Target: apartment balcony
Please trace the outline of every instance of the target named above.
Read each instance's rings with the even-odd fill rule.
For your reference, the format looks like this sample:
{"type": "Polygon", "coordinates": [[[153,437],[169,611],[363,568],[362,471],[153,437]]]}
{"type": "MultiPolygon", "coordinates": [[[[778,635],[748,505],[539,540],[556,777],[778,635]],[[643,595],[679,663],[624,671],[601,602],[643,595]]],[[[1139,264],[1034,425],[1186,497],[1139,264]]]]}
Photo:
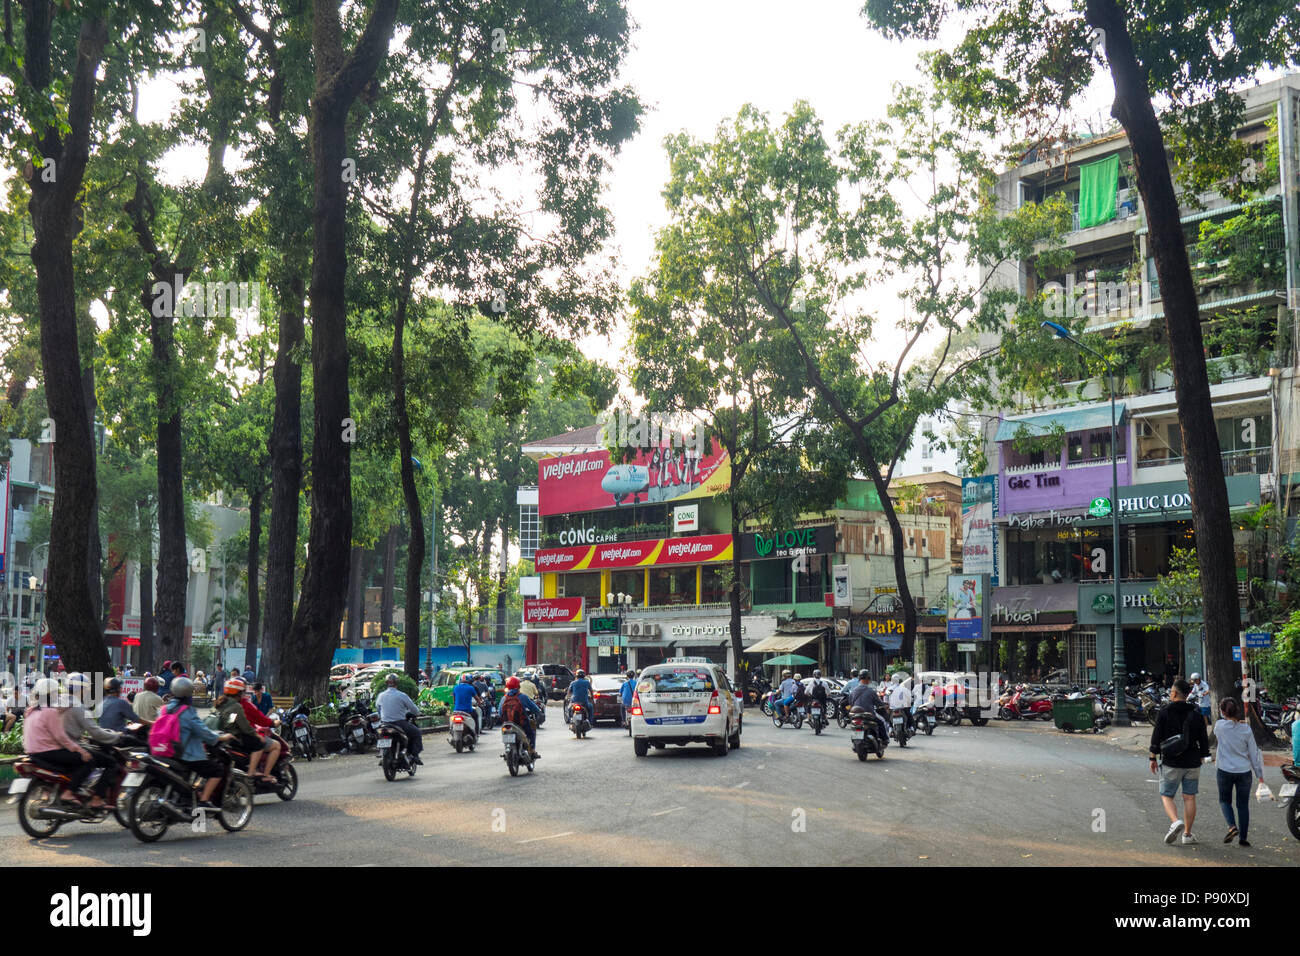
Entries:
{"type": "MultiPolygon", "coordinates": [[[[1265,447],[1225,452],[1221,453],[1223,472],[1224,476],[1243,475],[1266,475],[1271,473],[1273,461],[1271,448],[1265,447]]],[[[1167,480],[1166,476],[1152,474],[1149,469],[1165,468],[1176,469],[1176,474],[1170,474],[1169,479],[1180,479],[1186,476],[1183,467],[1183,455],[1166,455],[1152,457],[1138,462],[1142,482],[1161,480],[1167,480]]]]}

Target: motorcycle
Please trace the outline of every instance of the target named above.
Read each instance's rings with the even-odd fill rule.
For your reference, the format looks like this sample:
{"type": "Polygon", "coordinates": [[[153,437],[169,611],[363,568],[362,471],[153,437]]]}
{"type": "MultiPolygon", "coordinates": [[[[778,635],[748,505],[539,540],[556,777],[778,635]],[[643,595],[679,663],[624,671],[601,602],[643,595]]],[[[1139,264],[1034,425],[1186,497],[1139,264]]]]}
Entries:
{"type": "MultiPolygon", "coordinates": [[[[287,802],[295,798],[298,788],[298,774],[292,763],[292,750],[290,742],[273,730],[267,729],[266,734],[280,743],[281,751],[273,771],[275,782],[268,782],[260,778],[250,779],[255,795],[273,793],[281,800],[287,802]]],[[[249,765],[249,755],[231,745],[230,752],[239,771],[247,775],[249,765]]]]}
{"type": "Polygon", "coordinates": [[[354,701],[340,709],[338,713],[338,723],[341,739],[349,752],[364,753],[369,747],[377,742],[378,736],[369,719],[368,696],[363,693],[358,693],[354,701]]]}
{"type": "Polygon", "coordinates": [[[88,778],[83,789],[89,791],[98,780],[101,772],[111,775],[106,797],[106,806],[98,808],[59,796],[71,780],[63,770],[45,765],[32,757],[19,761],[13,768],[18,777],[9,786],[9,803],[19,802],[18,813],[20,826],[30,836],[36,839],[52,836],[64,822],[101,823],[111,811],[120,825],[129,829],[127,810],[132,791],[124,785],[128,775],[127,764],[134,757],[147,752],[147,744],[133,736],[128,738],[125,746],[110,747],[92,744],[86,745],[109,753],[114,758],[114,767],[106,769],[96,768],[88,778]]]}
{"type": "Polygon", "coordinates": [[[882,740],[877,736],[878,730],[875,721],[871,714],[866,711],[857,711],[850,714],[851,729],[851,746],[860,761],[865,761],[869,755],[873,754],[879,759],[883,759],[887,740],[882,740]]]}
{"type": "Polygon", "coordinates": [[[393,781],[398,772],[405,770],[412,778],[416,773],[417,766],[412,760],[405,732],[398,725],[383,723],[380,728],[378,746],[381,766],[386,780],[393,781]]]}
{"type": "Polygon", "coordinates": [[[504,749],[502,756],[506,762],[511,776],[517,776],[521,765],[526,767],[531,774],[535,768],[535,761],[528,746],[528,738],[522,727],[510,722],[505,722],[502,727],[502,738],[504,749]]]}
{"type": "Polygon", "coordinates": [[[1283,805],[1286,815],[1286,823],[1293,837],[1300,841],[1300,794],[1296,793],[1300,785],[1300,768],[1291,763],[1280,768],[1286,783],[1279,789],[1278,800],[1283,805]]]}
{"type": "Polygon", "coordinates": [[[797,730],[801,728],[804,720],[805,706],[799,703],[791,703],[788,708],[789,712],[788,716],[782,716],[778,709],[774,709],[772,713],[772,721],[775,727],[780,728],[788,723],[797,730]]]}
{"type": "Polygon", "coordinates": [[[809,708],[809,723],[814,731],[815,735],[820,735],[823,729],[828,726],[828,720],[823,714],[823,705],[815,699],[810,702],[809,708]]]}
{"type": "Polygon", "coordinates": [[[923,731],[927,736],[932,735],[939,719],[932,694],[924,703],[918,700],[914,707],[914,718],[916,722],[917,732],[923,731]]]}
{"type": "Polygon", "coordinates": [[[1047,720],[1052,719],[1052,700],[1047,697],[1027,697],[1025,685],[1018,685],[1011,694],[999,699],[998,718],[1004,720],[1037,718],[1047,720]]]}
{"type": "Polygon", "coordinates": [[[760,707],[764,716],[771,717],[774,713],[777,690],[769,690],[762,696],[761,700],[760,707]]]}
{"type": "Polygon", "coordinates": [[[474,719],[473,714],[462,711],[454,711],[450,716],[448,743],[455,748],[457,753],[461,753],[466,749],[472,752],[477,741],[477,737],[474,727],[474,719]]]}
{"type": "Polygon", "coordinates": [[[590,719],[588,713],[588,709],[586,705],[576,705],[573,708],[569,721],[569,725],[571,730],[578,739],[583,739],[591,729],[590,719]]]}
{"type": "MultiPolygon", "coordinates": [[[[170,826],[177,823],[188,823],[195,825],[211,811],[196,806],[201,778],[172,760],[145,753],[133,758],[127,765],[129,772],[124,784],[136,788],[128,804],[129,829],[141,842],[153,842],[161,838],[170,826]]],[[[251,821],[254,807],[253,786],[235,766],[234,758],[223,743],[210,748],[210,758],[223,765],[223,774],[213,796],[218,809],[215,814],[220,827],[230,832],[242,830],[251,821]]]]}
{"type": "Polygon", "coordinates": [[[291,741],[294,755],[305,756],[310,763],[317,751],[314,727],[310,723],[309,716],[311,701],[306,700],[286,712],[281,709],[278,713],[282,727],[286,728],[288,739],[291,741]]]}
{"type": "Polygon", "coordinates": [[[908,725],[907,712],[902,709],[892,709],[891,714],[891,735],[901,748],[905,748],[912,732],[908,725]]]}

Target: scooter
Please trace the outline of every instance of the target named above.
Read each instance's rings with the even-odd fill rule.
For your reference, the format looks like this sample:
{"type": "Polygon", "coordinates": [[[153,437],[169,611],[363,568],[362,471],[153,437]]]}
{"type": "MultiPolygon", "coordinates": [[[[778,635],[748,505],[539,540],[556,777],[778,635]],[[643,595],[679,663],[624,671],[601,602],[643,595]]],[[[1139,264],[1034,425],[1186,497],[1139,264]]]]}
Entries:
{"type": "Polygon", "coordinates": [[[1009,697],[999,703],[998,717],[1003,720],[1022,719],[1037,719],[1050,720],[1052,716],[1052,700],[1047,697],[1027,697],[1025,686],[1020,684],[1009,697]]]}
{"type": "Polygon", "coordinates": [[[928,736],[933,734],[938,718],[932,693],[925,702],[921,702],[919,698],[914,705],[914,716],[918,732],[922,731],[928,736]]]}
{"type": "MultiPolygon", "coordinates": [[[[129,773],[123,785],[137,787],[129,801],[127,814],[131,831],[141,842],[153,842],[161,838],[172,824],[185,823],[202,830],[209,811],[196,805],[202,780],[194,772],[177,768],[170,760],[145,753],[133,758],[127,765],[129,773]]],[[[210,756],[224,767],[220,782],[212,797],[219,809],[214,813],[222,829],[232,832],[244,829],[252,818],[254,806],[253,786],[235,766],[234,759],[225,745],[219,744],[210,747],[210,756]]]]}
{"type": "Polygon", "coordinates": [[[377,742],[377,734],[368,718],[369,710],[367,697],[363,694],[359,693],[353,703],[346,705],[339,710],[338,719],[340,738],[349,752],[364,753],[368,747],[377,742]]]}
{"type": "MultiPolygon", "coordinates": [[[[268,729],[265,734],[280,743],[281,750],[272,773],[275,782],[267,782],[260,777],[248,780],[253,786],[255,795],[273,793],[281,800],[287,802],[294,798],[298,790],[298,777],[296,769],[292,764],[292,748],[290,742],[273,730],[268,729]]],[[[232,744],[229,749],[237,767],[241,773],[247,774],[249,763],[249,755],[239,750],[232,744]]]]}
{"type": "Polygon", "coordinates": [[[1278,800],[1283,805],[1286,815],[1286,823],[1293,837],[1300,841],[1300,796],[1297,792],[1300,787],[1300,768],[1294,765],[1285,765],[1280,768],[1285,781],[1278,794],[1278,800]]]}
{"type": "Polygon", "coordinates": [[[591,729],[591,725],[586,705],[575,705],[569,720],[570,729],[578,739],[583,739],[591,729]]]}
{"type": "Polygon", "coordinates": [[[454,711],[450,716],[448,743],[455,748],[457,753],[461,753],[466,749],[472,752],[477,741],[477,737],[474,727],[474,714],[462,711],[454,711]]]}
{"type": "Polygon", "coordinates": [[[292,743],[294,754],[305,756],[310,763],[316,753],[316,739],[314,729],[309,720],[311,701],[307,700],[287,711],[280,710],[279,715],[282,727],[286,729],[287,737],[292,743]]]}
{"type": "Polygon", "coordinates": [[[517,776],[520,766],[525,766],[531,774],[535,768],[535,761],[531,754],[526,733],[522,728],[512,722],[505,722],[502,727],[502,739],[504,747],[503,758],[506,762],[511,776],[517,776]]]}
{"type": "Polygon", "coordinates": [[[393,781],[398,772],[405,770],[412,778],[416,773],[417,765],[412,760],[409,750],[406,734],[398,725],[385,723],[381,725],[377,745],[379,750],[381,766],[386,780],[393,781]]]}
{"type": "Polygon", "coordinates": [[[788,723],[797,730],[801,728],[804,720],[805,706],[799,703],[793,703],[788,706],[789,713],[784,716],[780,713],[780,709],[774,706],[772,713],[772,721],[775,727],[780,728],[788,723]]]}
{"type": "Polygon", "coordinates": [[[103,773],[111,775],[104,807],[94,807],[61,797],[62,790],[70,783],[70,777],[61,769],[46,765],[33,758],[18,761],[13,768],[18,777],[10,784],[8,803],[19,802],[18,813],[20,826],[30,836],[37,839],[51,836],[65,822],[101,823],[112,811],[120,825],[129,829],[127,810],[132,791],[125,786],[128,761],[147,752],[147,745],[133,736],[124,738],[126,746],[113,747],[91,744],[86,745],[107,752],[114,760],[114,766],[107,769],[95,768],[83,787],[87,794],[103,773]]]}
{"type": "Polygon", "coordinates": [[[891,714],[891,735],[901,748],[905,748],[912,732],[908,725],[907,712],[902,709],[892,709],[891,714]]]}
{"type": "Polygon", "coordinates": [[[820,735],[823,729],[828,726],[828,721],[826,717],[823,713],[823,704],[814,698],[810,703],[808,708],[809,712],[809,723],[814,731],[815,735],[820,735]]]}
{"type": "Polygon", "coordinates": [[[866,711],[855,711],[850,714],[851,730],[851,746],[860,761],[866,761],[868,756],[873,754],[879,759],[883,759],[887,739],[882,741],[878,735],[878,729],[873,715],[866,711]]]}

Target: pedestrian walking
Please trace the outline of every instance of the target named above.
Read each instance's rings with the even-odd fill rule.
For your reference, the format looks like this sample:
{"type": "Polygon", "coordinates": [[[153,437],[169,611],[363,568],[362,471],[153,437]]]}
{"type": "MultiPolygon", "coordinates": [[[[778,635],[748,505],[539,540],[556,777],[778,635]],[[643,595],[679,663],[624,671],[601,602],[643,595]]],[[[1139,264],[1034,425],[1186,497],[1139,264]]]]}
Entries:
{"type": "Polygon", "coordinates": [[[1185,679],[1178,678],[1171,688],[1171,700],[1157,715],[1150,743],[1150,771],[1156,776],[1159,761],[1160,794],[1164,808],[1171,822],[1164,838],[1166,844],[1173,844],[1181,838],[1182,845],[1193,845],[1198,842],[1192,832],[1196,811],[1196,799],[1202,762],[1210,753],[1205,724],[1200,718],[1199,709],[1187,701],[1192,689],[1185,679]],[[1179,816],[1175,799],[1181,789],[1183,797],[1183,817],[1179,816]]]}
{"type": "Polygon", "coordinates": [[[1216,744],[1216,775],[1220,806],[1229,827],[1223,843],[1230,843],[1237,837],[1241,847],[1250,847],[1248,840],[1250,789],[1252,773],[1262,784],[1264,780],[1261,754],[1248,722],[1244,720],[1240,706],[1234,698],[1229,697],[1220,702],[1221,719],[1214,724],[1216,744]],[[1233,794],[1235,790],[1236,796],[1236,818],[1233,812],[1233,794]]]}

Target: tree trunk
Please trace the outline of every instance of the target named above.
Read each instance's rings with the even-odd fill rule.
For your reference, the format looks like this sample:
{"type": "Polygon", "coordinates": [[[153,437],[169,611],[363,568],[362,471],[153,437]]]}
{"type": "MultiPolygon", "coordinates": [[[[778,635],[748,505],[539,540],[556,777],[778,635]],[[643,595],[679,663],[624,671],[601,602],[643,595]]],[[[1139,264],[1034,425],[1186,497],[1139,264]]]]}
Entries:
{"type": "Polygon", "coordinates": [[[153,522],[147,500],[137,501],[137,511],[142,532],[142,540],[146,542],[146,552],[140,556],[139,569],[140,637],[139,665],[138,670],[152,670],[159,662],[154,634],[153,619],[153,553],[152,542],[153,522]]]}
{"type": "Polygon", "coordinates": [[[314,443],[312,461],[312,502],[308,553],[300,602],[280,653],[281,689],[297,696],[323,696],[343,610],[352,526],[350,440],[344,437],[349,418],[349,359],[346,336],[346,197],[343,176],[346,147],[346,122],[351,104],[384,58],[394,22],[398,0],[377,0],[371,18],[351,55],[343,59],[338,0],[314,0],[312,44],[315,57],[316,85],[312,100],[310,130],[314,186],[312,275],[310,293],[313,322],[314,443]]]}
{"type": "Polygon", "coordinates": [[[1122,124],[1132,147],[1137,184],[1145,207],[1151,247],[1161,288],[1199,564],[1205,628],[1205,672],[1215,700],[1232,695],[1240,666],[1233,663],[1231,650],[1240,628],[1240,609],[1235,576],[1235,551],[1221,454],[1213,413],[1196,292],[1190,270],[1176,196],[1168,165],[1163,137],[1152,103],[1144,68],[1137,63],[1124,13],[1114,0],[1087,0],[1086,21],[1105,32],[1104,43],[1116,93],[1111,113],[1122,124]]]}
{"type": "MultiPolygon", "coordinates": [[[[404,362],[404,329],[408,297],[401,297],[397,303],[392,350],[392,361],[394,388],[394,414],[399,446],[399,466],[407,518],[410,530],[406,559],[404,624],[405,670],[413,679],[418,677],[421,639],[420,615],[421,601],[420,580],[424,556],[424,531],[421,506],[414,480],[414,469],[407,402],[404,362]]],[[[436,470],[430,464],[429,477],[436,483],[436,470]]],[[[436,588],[436,582],[431,579],[430,588],[436,588]]]]}
{"type": "Polygon", "coordinates": [[[304,340],[303,287],[301,278],[291,275],[278,291],[279,305],[277,354],[273,374],[275,401],[272,429],[268,449],[271,473],[270,519],[268,533],[264,654],[268,664],[263,674],[270,686],[280,688],[281,648],[293,617],[300,488],[302,475],[301,422],[301,366],[300,353],[304,340]]]}
{"type": "MultiPolygon", "coordinates": [[[[155,384],[159,417],[155,444],[157,455],[159,554],[158,582],[155,612],[160,649],[164,657],[176,659],[183,645],[189,563],[186,548],[183,484],[181,420],[172,377],[163,371],[158,376],[155,384]]],[[[170,369],[176,364],[171,316],[155,317],[151,313],[151,338],[154,361],[159,368],[170,369]]]]}
{"type": "Polygon", "coordinates": [[[392,632],[394,615],[396,544],[398,525],[392,525],[385,537],[384,546],[384,569],[382,582],[381,615],[380,629],[382,634],[388,634],[392,632]]]}
{"type": "Polygon", "coordinates": [[[907,578],[905,540],[902,526],[889,494],[888,482],[881,475],[879,466],[872,454],[873,450],[870,442],[863,433],[859,446],[860,452],[870,464],[869,472],[877,491],[886,520],[890,528],[893,545],[893,563],[899,598],[903,605],[904,637],[900,652],[900,659],[907,662],[913,659],[918,619],[915,604],[912,598],[907,578]]]}
{"type": "MultiPolygon", "coordinates": [[[[728,495],[730,510],[732,555],[731,560],[732,581],[728,593],[730,608],[730,619],[729,630],[731,647],[736,668],[735,673],[739,681],[742,700],[747,700],[750,678],[748,665],[743,656],[741,586],[742,588],[741,535],[739,505],[734,494],[728,495]]],[[[738,478],[732,485],[733,490],[740,483],[738,478]]]]}
{"type": "Polygon", "coordinates": [[[250,514],[249,537],[246,566],[246,572],[248,583],[248,617],[245,664],[254,668],[254,672],[261,675],[263,671],[257,666],[258,638],[261,612],[259,590],[261,517],[263,490],[259,488],[250,496],[250,514]]]}
{"type": "MultiPolygon", "coordinates": [[[[498,587],[496,603],[496,631],[494,641],[499,644],[504,644],[506,628],[505,620],[506,606],[506,584],[507,576],[503,565],[499,565],[498,580],[498,587]]],[[[508,553],[508,530],[505,518],[499,518],[501,557],[502,562],[508,553]]]]}
{"type": "MultiPolygon", "coordinates": [[[[91,512],[92,517],[88,530],[88,550],[87,573],[91,588],[93,612],[103,628],[107,629],[108,602],[102,580],[103,552],[98,517],[98,493],[96,481],[95,494],[91,512]]],[[[87,419],[91,427],[91,450],[97,476],[98,445],[95,425],[97,402],[95,396],[93,363],[88,363],[82,372],[82,386],[87,419]]],[[[84,334],[93,339],[95,332],[95,324],[88,314],[83,314],[82,330],[80,334],[84,334]]]]}
{"type": "MultiPolygon", "coordinates": [[[[39,146],[43,156],[54,160],[55,180],[47,182],[41,169],[32,174],[29,206],[35,238],[30,254],[36,271],[42,359],[47,406],[55,427],[53,456],[56,488],[50,532],[46,616],[59,654],[69,670],[107,672],[110,661],[94,611],[96,585],[90,581],[89,529],[95,524],[96,478],[93,433],[87,416],[80,357],[72,244],[82,225],[82,212],[77,200],[87,164],[97,71],[108,35],[103,18],[88,18],[81,22],[73,77],[66,87],[68,133],[64,142],[55,126],[43,129],[39,146]]],[[[31,92],[43,99],[52,80],[50,57],[53,3],[25,3],[25,73],[31,92]]]]}

